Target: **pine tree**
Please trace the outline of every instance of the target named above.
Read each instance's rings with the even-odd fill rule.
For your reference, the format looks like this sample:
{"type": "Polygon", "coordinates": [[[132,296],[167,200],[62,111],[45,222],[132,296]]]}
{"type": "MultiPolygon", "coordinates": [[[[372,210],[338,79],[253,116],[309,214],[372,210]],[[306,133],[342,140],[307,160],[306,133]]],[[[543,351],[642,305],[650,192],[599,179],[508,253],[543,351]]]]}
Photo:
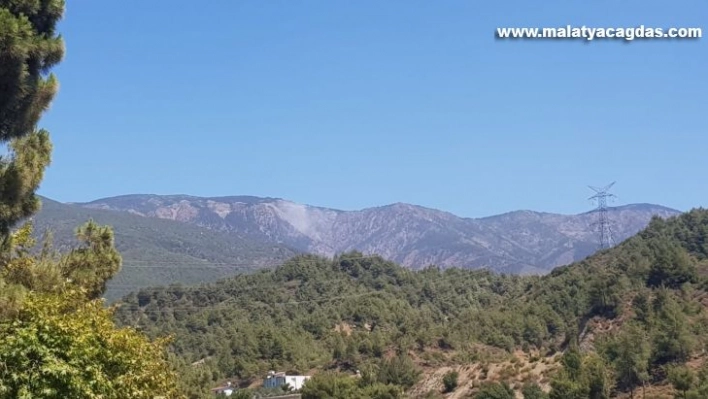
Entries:
{"type": "Polygon", "coordinates": [[[47,131],[37,127],[40,116],[49,106],[58,88],[58,83],[54,75],[47,75],[50,69],[62,60],[64,52],[63,39],[55,33],[57,21],[63,16],[64,0],[0,0],[0,145],[8,145],[9,155],[0,158],[0,242],[6,243],[11,228],[17,223],[35,213],[39,208],[39,201],[35,193],[43,177],[44,171],[50,162],[52,148],[47,131]]]}
{"type": "Polygon", "coordinates": [[[613,365],[616,375],[616,380],[618,388],[630,391],[630,397],[634,397],[634,391],[637,386],[644,386],[649,379],[649,371],[650,362],[651,348],[648,341],[648,333],[640,326],[633,323],[628,323],[623,331],[613,337],[605,351],[605,355],[613,365]]]}
{"type": "Polygon", "coordinates": [[[181,397],[175,390],[175,377],[165,355],[165,341],[151,342],[143,335],[130,328],[117,329],[100,296],[105,292],[105,283],[120,270],[121,258],[114,245],[112,229],[89,222],[78,229],[76,235],[82,245],[63,255],[54,253],[49,244],[36,251],[30,222],[13,231],[18,223],[34,214],[39,208],[39,201],[35,193],[50,161],[51,149],[48,132],[37,127],[40,116],[47,109],[57,90],[57,81],[48,71],[61,60],[64,51],[62,39],[54,31],[64,11],[64,0],[0,0],[0,144],[8,146],[9,154],[0,158],[0,398],[130,398],[181,397]]]}

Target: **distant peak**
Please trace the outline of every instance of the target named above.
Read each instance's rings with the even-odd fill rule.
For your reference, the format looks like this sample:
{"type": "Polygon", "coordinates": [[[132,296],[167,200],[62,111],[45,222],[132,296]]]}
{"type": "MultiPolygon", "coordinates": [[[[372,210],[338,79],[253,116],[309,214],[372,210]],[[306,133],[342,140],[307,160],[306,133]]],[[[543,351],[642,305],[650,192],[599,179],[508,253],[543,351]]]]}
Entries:
{"type": "Polygon", "coordinates": [[[403,202],[397,202],[387,205],[376,208],[383,209],[406,210],[419,210],[440,211],[432,208],[428,208],[421,206],[403,202]]]}
{"type": "Polygon", "coordinates": [[[226,196],[204,197],[197,197],[201,199],[214,201],[219,202],[233,202],[256,203],[266,203],[283,201],[286,202],[291,202],[281,198],[271,197],[263,197],[243,195],[238,195],[236,196],[226,196]]]}
{"type": "MultiPolygon", "coordinates": [[[[632,203],[634,204],[629,204],[617,206],[608,206],[608,211],[626,211],[631,210],[635,211],[656,212],[662,212],[678,214],[683,212],[682,211],[661,205],[648,203],[632,203]]],[[[596,209],[593,209],[581,214],[587,214],[596,212],[596,209]]]]}
{"type": "Polygon", "coordinates": [[[406,208],[411,207],[415,207],[417,206],[408,203],[400,202],[396,202],[389,205],[391,207],[404,207],[406,208]]]}
{"type": "Polygon", "coordinates": [[[614,209],[626,209],[649,210],[662,210],[672,212],[680,213],[681,211],[661,205],[654,204],[648,203],[636,203],[634,204],[630,204],[614,207],[614,209]]]}

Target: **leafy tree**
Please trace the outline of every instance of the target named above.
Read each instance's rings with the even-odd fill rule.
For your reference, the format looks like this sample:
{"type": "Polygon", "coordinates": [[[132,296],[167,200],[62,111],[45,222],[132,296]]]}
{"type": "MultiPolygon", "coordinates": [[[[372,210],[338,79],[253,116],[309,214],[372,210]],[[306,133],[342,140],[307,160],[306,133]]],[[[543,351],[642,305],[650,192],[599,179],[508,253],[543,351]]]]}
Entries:
{"type": "Polygon", "coordinates": [[[140,398],[151,399],[158,394],[168,398],[176,398],[173,373],[165,360],[164,341],[148,342],[140,333],[128,328],[116,329],[111,319],[110,311],[105,309],[101,301],[84,302],[81,294],[70,291],[63,294],[28,294],[18,315],[10,324],[3,325],[0,329],[0,385],[0,397],[10,397],[24,399],[39,397],[46,398],[93,398],[99,395],[105,399],[140,398]]]}

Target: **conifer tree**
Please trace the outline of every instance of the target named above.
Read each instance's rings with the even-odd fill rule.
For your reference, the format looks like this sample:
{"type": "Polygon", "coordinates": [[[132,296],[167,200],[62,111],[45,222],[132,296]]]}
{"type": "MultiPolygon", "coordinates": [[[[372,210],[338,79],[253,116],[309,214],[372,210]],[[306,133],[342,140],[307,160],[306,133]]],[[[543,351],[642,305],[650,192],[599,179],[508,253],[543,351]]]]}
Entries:
{"type": "Polygon", "coordinates": [[[39,201],[35,193],[50,161],[51,149],[48,132],[37,127],[40,116],[47,109],[57,90],[57,81],[48,71],[61,60],[64,51],[62,39],[54,31],[64,9],[64,0],[0,0],[0,146],[7,146],[8,153],[0,158],[0,398],[116,398],[177,398],[174,373],[165,356],[165,341],[151,342],[132,328],[116,328],[110,311],[105,308],[101,299],[107,282],[120,270],[121,258],[115,247],[111,228],[89,221],[75,232],[80,245],[63,255],[55,254],[47,244],[39,253],[32,251],[34,244],[31,222],[14,229],[18,223],[34,214],[39,208],[39,201]]]}
{"type": "Polygon", "coordinates": [[[49,165],[52,148],[47,131],[37,127],[40,116],[49,106],[58,88],[56,77],[47,73],[63,59],[64,47],[62,38],[55,33],[56,26],[64,11],[64,0],[0,0],[0,146],[7,147],[8,153],[0,158],[0,241],[6,243],[11,228],[18,222],[34,214],[39,208],[39,201],[35,194],[43,177],[45,168],[49,165]]]}

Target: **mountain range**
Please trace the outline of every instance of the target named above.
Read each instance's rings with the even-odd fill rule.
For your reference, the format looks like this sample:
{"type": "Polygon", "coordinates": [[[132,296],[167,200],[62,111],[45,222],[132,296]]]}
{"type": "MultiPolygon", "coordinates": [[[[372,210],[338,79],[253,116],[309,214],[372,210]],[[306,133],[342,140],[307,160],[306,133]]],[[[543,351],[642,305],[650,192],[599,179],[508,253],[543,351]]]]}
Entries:
{"type": "MultiPolygon", "coordinates": [[[[61,203],[45,198],[43,209],[34,219],[39,231],[49,228],[54,230],[57,244],[65,245],[70,242],[72,229],[89,218],[115,227],[117,247],[123,252],[125,268],[112,284],[112,292],[125,293],[137,287],[175,282],[192,283],[213,280],[236,272],[274,266],[295,253],[310,253],[328,256],[351,251],[378,255],[413,269],[435,264],[442,267],[487,268],[500,272],[518,274],[544,274],[556,267],[585,258],[597,250],[597,234],[593,226],[597,216],[594,212],[571,215],[526,211],[518,211],[482,218],[464,218],[439,210],[401,203],[355,211],[345,211],[301,204],[281,199],[249,196],[214,197],[207,198],[184,195],[150,195],[137,194],[106,198],[84,203],[61,203]]],[[[622,241],[644,228],[654,215],[664,218],[679,214],[678,210],[651,204],[632,204],[608,209],[615,242],[622,241]]]]}

